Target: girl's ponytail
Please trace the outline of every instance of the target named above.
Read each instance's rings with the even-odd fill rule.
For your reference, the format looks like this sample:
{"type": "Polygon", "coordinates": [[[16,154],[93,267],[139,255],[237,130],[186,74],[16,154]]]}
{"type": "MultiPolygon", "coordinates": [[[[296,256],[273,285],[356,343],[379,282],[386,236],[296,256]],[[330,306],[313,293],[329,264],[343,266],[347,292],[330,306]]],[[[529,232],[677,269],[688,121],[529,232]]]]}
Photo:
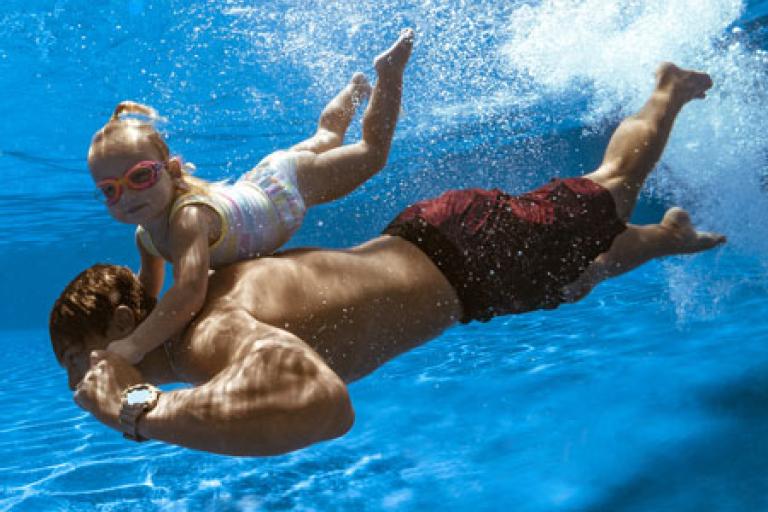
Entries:
{"type": "Polygon", "coordinates": [[[121,116],[123,113],[143,115],[152,121],[158,120],[160,117],[155,109],[146,105],[131,101],[123,101],[118,104],[109,120],[109,123],[117,122],[121,120],[121,116]]]}

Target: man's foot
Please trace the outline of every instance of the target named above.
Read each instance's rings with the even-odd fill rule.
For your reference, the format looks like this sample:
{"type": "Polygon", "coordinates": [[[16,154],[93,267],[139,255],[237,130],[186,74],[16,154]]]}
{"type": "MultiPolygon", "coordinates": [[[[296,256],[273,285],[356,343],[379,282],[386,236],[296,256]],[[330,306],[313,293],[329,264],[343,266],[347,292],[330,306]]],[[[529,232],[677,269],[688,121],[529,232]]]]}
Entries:
{"type": "Polygon", "coordinates": [[[705,93],[713,84],[711,77],[706,73],[683,69],[670,62],[663,62],[656,71],[657,89],[666,90],[675,96],[680,102],[684,103],[696,98],[701,99],[705,98],[705,93]]]}
{"type": "Polygon", "coordinates": [[[726,237],[722,235],[714,233],[696,231],[687,212],[681,208],[677,207],[673,207],[666,212],[661,222],[661,226],[669,230],[672,237],[672,245],[674,252],[678,254],[699,252],[713,248],[726,242],[726,237]]]}
{"type": "Polygon", "coordinates": [[[353,105],[357,107],[371,95],[372,88],[366,76],[361,72],[355,72],[353,75],[347,88],[348,88],[353,105]]]}
{"type": "Polygon", "coordinates": [[[382,53],[374,59],[374,66],[380,78],[393,74],[401,75],[410,56],[412,51],[415,33],[409,28],[402,31],[399,38],[389,49],[382,53]]]}

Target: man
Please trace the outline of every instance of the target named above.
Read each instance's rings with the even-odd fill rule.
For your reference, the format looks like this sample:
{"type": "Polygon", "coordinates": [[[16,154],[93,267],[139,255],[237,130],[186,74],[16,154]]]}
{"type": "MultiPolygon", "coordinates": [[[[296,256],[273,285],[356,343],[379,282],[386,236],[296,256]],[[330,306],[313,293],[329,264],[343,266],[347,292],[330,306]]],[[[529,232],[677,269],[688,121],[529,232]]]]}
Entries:
{"type": "Polygon", "coordinates": [[[102,350],[112,340],[128,335],[146,317],[154,302],[127,268],[101,265],[86,270],[71,283],[56,302],[51,315],[51,339],[57,358],[67,370],[76,402],[106,424],[137,440],[149,438],[203,450],[234,455],[266,455],[283,453],[344,434],[353,423],[353,410],[344,384],[368,374],[388,360],[436,336],[458,321],[486,320],[494,316],[555,307],[562,302],[578,300],[603,279],[620,274],[658,256],[704,251],[724,242],[723,236],[695,231],[683,209],[671,208],[658,225],[636,226],[627,224],[642,184],[660,156],[678,111],[692,98],[702,98],[712,82],[707,75],[664,64],[658,69],[656,90],[639,113],[623,121],[611,139],[600,168],[583,178],[556,181],[516,199],[498,191],[454,191],[409,207],[391,223],[382,236],[349,250],[295,250],[273,257],[239,263],[212,275],[205,306],[184,333],[152,352],[136,367],[102,350]],[[150,385],[180,380],[194,384],[192,388],[163,393],[150,385]]]}

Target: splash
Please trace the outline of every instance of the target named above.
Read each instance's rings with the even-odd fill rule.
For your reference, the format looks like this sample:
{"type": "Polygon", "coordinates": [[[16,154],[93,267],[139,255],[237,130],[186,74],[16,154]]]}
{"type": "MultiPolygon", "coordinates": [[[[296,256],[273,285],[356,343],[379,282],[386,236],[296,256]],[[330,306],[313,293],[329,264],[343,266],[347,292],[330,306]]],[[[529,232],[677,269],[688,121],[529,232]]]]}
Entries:
{"type": "MultiPolygon", "coordinates": [[[[659,167],[647,186],[647,192],[669,204],[678,204],[689,210],[698,226],[727,234],[730,254],[758,261],[763,269],[761,280],[765,280],[764,266],[768,260],[768,194],[764,185],[768,139],[764,127],[768,121],[766,75],[767,53],[749,43],[748,34],[735,25],[745,8],[742,2],[734,0],[606,1],[547,0],[538,5],[519,7],[511,17],[508,40],[503,49],[510,67],[531,77],[543,90],[562,95],[574,95],[590,90],[590,103],[580,117],[586,126],[599,129],[639,109],[653,86],[653,71],[659,62],[667,60],[709,72],[715,83],[706,100],[688,104],[678,119],[659,167]]],[[[683,259],[665,263],[669,293],[681,324],[718,313],[718,302],[744,283],[735,278],[712,282],[707,272],[683,259]]]]}
{"type": "Polygon", "coordinates": [[[768,258],[768,239],[763,220],[768,216],[768,200],[761,184],[768,140],[762,128],[767,123],[765,71],[768,60],[766,53],[745,43],[741,29],[730,28],[743,12],[743,2],[732,0],[619,1],[607,3],[597,0],[548,0],[536,6],[522,6],[512,14],[509,30],[510,37],[503,50],[511,67],[527,74],[546,90],[566,95],[580,94],[585,88],[592,91],[590,106],[581,117],[587,126],[597,126],[631,113],[639,108],[653,86],[653,72],[660,61],[671,60],[684,66],[707,70],[716,83],[707,100],[688,105],[679,118],[662,161],[663,172],[657,173],[650,184],[651,193],[688,208],[699,223],[728,234],[732,245],[745,252],[768,258]]]}
{"type": "Polygon", "coordinates": [[[672,60],[688,66],[701,63],[702,50],[712,53],[712,44],[741,13],[741,2],[734,0],[678,0],[674,1],[658,0],[645,1],[629,0],[606,2],[602,0],[548,0],[537,6],[522,6],[511,15],[509,30],[510,38],[503,50],[511,66],[526,72],[539,84],[562,93],[573,93],[574,87],[587,83],[595,89],[592,114],[598,119],[622,109],[625,113],[638,108],[652,81],[653,71],[660,61],[672,60]],[[691,12],[696,12],[696,23],[691,22],[691,12]]]}
{"type": "Polygon", "coordinates": [[[234,30],[247,36],[251,43],[250,50],[259,55],[269,55],[273,65],[289,64],[294,73],[304,72],[309,80],[311,93],[326,97],[358,70],[370,72],[373,57],[393,42],[401,28],[414,27],[417,33],[416,48],[407,75],[406,114],[417,121],[422,128],[438,119],[445,123],[465,116],[470,112],[477,115],[508,107],[509,99],[517,97],[520,90],[515,83],[508,83],[506,66],[496,48],[503,44],[504,28],[514,8],[513,3],[482,0],[472,2],[461,0],[427,0],[418,3],[399,0],[363,0],[355,2],[330,2],[322,1],[267,3],[262,5],[240,0],[229,0],[224,12],[231,17],[234,30]]]}

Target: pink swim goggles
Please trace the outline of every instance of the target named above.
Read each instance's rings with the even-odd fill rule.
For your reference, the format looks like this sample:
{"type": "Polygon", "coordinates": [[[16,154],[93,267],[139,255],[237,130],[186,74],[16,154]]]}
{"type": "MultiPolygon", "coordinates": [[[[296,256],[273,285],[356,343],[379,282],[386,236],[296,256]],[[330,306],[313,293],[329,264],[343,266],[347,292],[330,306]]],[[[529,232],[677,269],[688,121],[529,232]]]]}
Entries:
{"type": "Polygon", "coordinates": [[[144,190],[152,187],[157,183],[160,173],[165,164],[159,161],[144,160],[139,162],[124,172],[122,176],[118,178],[107,178],[99,181],[96,185],[101,193],[103,199],[107,206],[113,206],[120,200],[123,190],[123,185],[132,190],[144,190]]]}

